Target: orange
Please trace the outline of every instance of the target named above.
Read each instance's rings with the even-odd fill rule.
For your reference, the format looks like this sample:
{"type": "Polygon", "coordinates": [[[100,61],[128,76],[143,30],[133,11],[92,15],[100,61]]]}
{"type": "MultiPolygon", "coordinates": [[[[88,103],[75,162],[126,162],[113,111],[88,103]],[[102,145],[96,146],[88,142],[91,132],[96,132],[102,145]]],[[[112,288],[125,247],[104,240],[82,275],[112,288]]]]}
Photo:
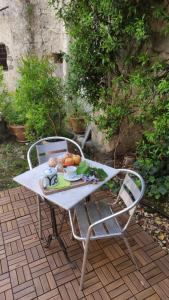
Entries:
{"type": "Polygon", "coordinates": [[[73,158],[69,157],[68,157],[66,158],[65,158],[64,162],[64,166],[69,166],[74,165],[74,161],[73,158]]]}
{"type": "Polygon", "coordinates": [[[80,163],[81,159],[80,155],[73,155],[73,160],[75,165],[78,165],[80,163]]]}

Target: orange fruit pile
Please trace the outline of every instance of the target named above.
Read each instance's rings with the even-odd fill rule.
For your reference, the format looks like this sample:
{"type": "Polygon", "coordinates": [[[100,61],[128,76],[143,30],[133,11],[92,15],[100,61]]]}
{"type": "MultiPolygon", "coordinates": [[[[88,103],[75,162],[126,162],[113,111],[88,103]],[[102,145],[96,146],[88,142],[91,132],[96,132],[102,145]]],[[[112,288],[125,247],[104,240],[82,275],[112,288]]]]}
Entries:
{"type": "Polygon", "coordinates": [[[67,152],[69,153],[66,153],[62,159],[62,163],[64,167],[65,166],[80,165],[79,164],[81,160],[81,159],[80,155],[74,154],[67,152]]]}

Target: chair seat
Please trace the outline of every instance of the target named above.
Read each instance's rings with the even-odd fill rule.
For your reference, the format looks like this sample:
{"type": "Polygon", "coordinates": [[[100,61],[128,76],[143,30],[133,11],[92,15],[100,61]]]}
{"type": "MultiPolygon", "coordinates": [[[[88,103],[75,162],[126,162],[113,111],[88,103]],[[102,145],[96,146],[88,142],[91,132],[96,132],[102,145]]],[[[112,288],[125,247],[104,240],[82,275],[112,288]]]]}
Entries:
{"type": "MultiPolygon", "coordinates": [[[[93,223],[98,221],[103,218],[107,217],[113,214],[113,212],[110,206],[105,202],[96,202],[88,201],[90,202],[86,202],[86,204],[82,203],[78,204],[75,208],[75,212],[81,238],[86,239],[89,226],[93,223]]],[[[92,234],[90,237],[91,240],[117,235],[121,235],[122,231],[118,221],[114,218],[111,219],[106,221],[93,227],[92,234]]]]}

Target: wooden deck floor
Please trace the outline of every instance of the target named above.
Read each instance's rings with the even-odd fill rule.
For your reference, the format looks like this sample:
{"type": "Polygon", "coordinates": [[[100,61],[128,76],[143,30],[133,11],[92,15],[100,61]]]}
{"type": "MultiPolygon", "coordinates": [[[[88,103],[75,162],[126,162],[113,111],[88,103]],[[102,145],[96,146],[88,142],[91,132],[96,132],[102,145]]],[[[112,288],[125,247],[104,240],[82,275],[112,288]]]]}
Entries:
{"type": "MultiPolygon", "coordinates": [[[[33,193],[22,188],[14,188],[0,193],[0,216],[1,220],[0,233],[0,300],[24,299],[27,300],[32,299],[47,300],[45,299],[65,300],[88,299],[86,300],[133,299],[169,299],[169,255],[159,247],[145,231],[133,222],[128,231],[130,241],[140,267],[140,271],[137,271],[128,255],[125,245],[121,239],[117,239],[94,242],[90,243],[90,248],[84,292],[79,292],[79,282],[81,265],[83,252],[80,244],[76,241],[70,240],[70,228],[66,221],[64,225],[62,235],[72,261],[76,262],[77,267],[73,269],[66,259],[57,242],[53,241],[52,246],[50,250],[44,247],[45,243],[39,240],[37,232],[37,215],[36,198],[33,193]]],[[[46,204],[44,204],[42,213],[43,221],[43,229],[45,238],[51,230],[49,210],[46,204]]],[[[106,195],[102,192],[94,195],[98,198],[106,195]]],[[[59,221],[61,217],[60,211],[57,209],[57,217],[59,221]]]]}

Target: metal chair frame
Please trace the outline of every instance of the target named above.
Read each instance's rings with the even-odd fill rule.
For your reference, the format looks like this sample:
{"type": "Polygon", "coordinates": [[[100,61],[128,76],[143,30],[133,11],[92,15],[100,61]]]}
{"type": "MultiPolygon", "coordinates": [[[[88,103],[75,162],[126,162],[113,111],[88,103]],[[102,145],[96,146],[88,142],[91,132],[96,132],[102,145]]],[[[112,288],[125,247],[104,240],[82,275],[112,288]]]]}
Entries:
{"type": "MultiPolygon", "coordinates": [[[[52,139],[54,141],[52,142],[57,142],[62,141],[69,142],[75,145],[79,151],[82,158],[83,159],[84,159],[84,155],[82,150],[80,146],[74,141],[68,138],[60,136],[54,136],[50,137],[46,137],[39,140],[32,144],[29,149],[27,153],[27,159],[30,170],[31,169],[33,168],[31,159],[31,155],[34,148],[35,149],[36,147],[44,142],[48,142],[49,141],[51,146],[52,139]]],[[[39,237],[42,238],[42,232],[41,215],[41,210],[40,203],[46,199],[37,195],[38,212],[39,230],[39,237]]],[[[53,155],[51,154],[48,158],[53,155]]],[[[39,163],[40,164],[41,164],[40,160],[39,163]]],[[[37,153],[37,148],[36,151],[37,153]]],[[[37,155],[38,157],[38,152],[37,155]]],[[[46,161],[48,160],[47,158],[46,161]]],[[[58,154],[59,156],[59,153],[58,154]]],[[[63,217],[64,219],[64,216],[63,217]]]]}
{"type": "MultiPolygon", "coordinates": [[[[98,239],[109,238],[117,236],[121,236],[123,238],[132,260],[138,270],[138,266],[133,254],[131,248],[127,239],[125,235],[125,232],[130,222],[135,210],[136,206],[142,198],[144,194],[145,188],[145,184],[143,178],[136,172],[132,170],[126,169],[119,169],[118,175],[121,172],[126,174],[120,189],[116,202],[118,202],[120,198],[124,203],[127,206],[121,210],[117,212],[113,213],[111,208],[111,214],[92,223],[92,221],[88,228],[86,236],[82,236],[77,233],[75,225],[75,220],[77,212],[76,206],[73,210],[69,210],[69,215],[72,232],[74,238],[82,242],[84,250],[84,253],[82,267],[80,285],[80,289],[83,289],[86,266],[87,256],[89,245],[90,240],[94,240],[98,239]],[[107,233],[107,235],[98,234],[94,235],[92,233],[94,229],[95,229],[97,225],[107,222],[113,221],[116,226],[117,232],[107,233]],[[122,228],[117,219],[120,216],[128,213],[129,215],[128,219],[125,224],[122,228]],[[129,174],[133,175],[140,180],[141,184],[141,191],[137,186],[129,175],[129,174]],[[127,188],[129,190],[126,190],[126,186],[127,188]],[[118,231],[119,228],[119,233],[118,231]]],[[[88,205],[86,202],[79,205],[88,205]]]]}

